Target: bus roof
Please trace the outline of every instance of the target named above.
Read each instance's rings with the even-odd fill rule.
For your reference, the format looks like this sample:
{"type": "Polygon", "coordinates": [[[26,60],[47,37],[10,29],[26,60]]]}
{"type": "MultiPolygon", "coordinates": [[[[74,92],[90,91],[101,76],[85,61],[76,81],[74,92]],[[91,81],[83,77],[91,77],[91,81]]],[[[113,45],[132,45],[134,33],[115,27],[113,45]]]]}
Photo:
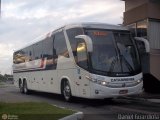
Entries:
{"type": "Polygon", "coordinates": [[[26,45],[23,47],[14,51],[15,52],[16,52],[22,49],[38,42],[44,39],[49,36],[50,36],[55,32],[64,28],[65,29],[69,29],[77,27],[88,28],[96,28],[101,29],[116,30],[126,30],[124,31],[128,30],[127,28],[120,25],[115,25],[103,23],[89,22],[85,22],[83,23],[74,23],[62,26],[63,27],[59,27],[59,28],[47,33],[48,34],[46,34],[35,39],[33,40],[35,41],[33,41],[27,45],[26,45]]]}
{"type": "Polygon", "coordinates": [[[88,23],[86,22],[84,23],[78,23],[66,25],[65,28],[68,29],[76,27],[91,28],[93,28],[106,29],[111,30],[129,30],[125,27],[120,25],[115,25],[103,23],[89,22],[88,23]]]}

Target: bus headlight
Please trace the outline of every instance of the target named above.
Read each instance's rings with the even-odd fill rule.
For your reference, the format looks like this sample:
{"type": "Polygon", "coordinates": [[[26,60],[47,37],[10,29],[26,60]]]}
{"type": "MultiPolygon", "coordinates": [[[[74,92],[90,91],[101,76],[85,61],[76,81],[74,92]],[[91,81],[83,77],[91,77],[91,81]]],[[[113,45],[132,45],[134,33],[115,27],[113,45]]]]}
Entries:
{"type": "Polygon", "coordinates": [[[101,85],[106,86],[107,86],[108,83],[106,81],[102,81],[101,84],[101,85]]]}
{"type": "Polygon", "coordinates": [[[107,86],[109,82],[102,80],[96,80],[96,83],[94,79],[94,83],[101,84],[99,85],[107,86]]]}
{"type": "Polygon", "coordinates": [[[104,80],[99,80],[95,78],[93,78],[86,76],[87,79],[94,83],[99,84],[105,86],[106,86],[110,83],[104,80]]]}
{"type": "Polygon", "coordinates": [[[135,82],[140,83],[143,81],[143,78],[140,79],[135,82]]]}

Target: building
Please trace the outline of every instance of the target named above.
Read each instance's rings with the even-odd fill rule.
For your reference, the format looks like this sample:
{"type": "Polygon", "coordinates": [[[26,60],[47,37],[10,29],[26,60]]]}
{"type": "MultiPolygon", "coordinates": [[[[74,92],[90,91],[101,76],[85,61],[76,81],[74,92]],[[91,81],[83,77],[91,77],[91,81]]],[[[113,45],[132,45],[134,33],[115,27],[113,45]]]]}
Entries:
{"type": "MultiPolygon", "coordinates": [[[[155,84],[160,83],[160,0],[121,0],[125,2],[125,6],[124,19],[123,23],[124,25],[129,27],[133,34],[133,36],[142,37],[143,37],[149,41],[150,47],[150,53],[146,56],[145,54],[142,59],[143,71],[150,82],[146,83],[149,84],[146,86],[151,86],[152,82],[151,83],[151,79],[158,80],[153,84],[155,84]],[[148,77],[148,74],[152,76],[152,77],[148,77]],[[158,82],[159,79],[159,83],[158,82]]],[[[160,86],[158,86],[157,89],[160,89],[160,86]]]]}

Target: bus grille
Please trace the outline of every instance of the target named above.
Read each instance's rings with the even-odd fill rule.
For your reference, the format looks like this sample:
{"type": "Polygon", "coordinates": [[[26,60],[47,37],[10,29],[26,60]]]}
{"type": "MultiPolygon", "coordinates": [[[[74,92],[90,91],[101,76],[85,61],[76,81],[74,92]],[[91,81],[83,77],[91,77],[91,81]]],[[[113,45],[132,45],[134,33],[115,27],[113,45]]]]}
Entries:
{"type": "Polygon", "coordinates": [[[138,85],[140,83],[134,82],[126,82],[124,83],[110,83],[106,86],[112,88],[119,88],[128,87],[132,87],[138,85]]]}

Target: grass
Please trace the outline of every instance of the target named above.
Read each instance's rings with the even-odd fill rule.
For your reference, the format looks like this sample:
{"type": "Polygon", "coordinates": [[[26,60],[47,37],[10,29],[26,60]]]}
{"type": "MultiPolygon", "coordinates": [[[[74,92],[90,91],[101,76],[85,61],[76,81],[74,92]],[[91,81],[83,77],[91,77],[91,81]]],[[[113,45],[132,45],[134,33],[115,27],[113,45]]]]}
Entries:
{"type": "Polygon", "coordinates": [[[33,102],[17,103],[1,103],[0,101],[0,116],[4,114],[10,115],[12,117],[18,116],[18,120],[32,120],[30,119],[39,120],[55,120],[65,117],[65,116],[73,114],[75,111],[65,109],[56,107],[57,106],[53,106],[47,103],[37,103],[33,102]]]}

